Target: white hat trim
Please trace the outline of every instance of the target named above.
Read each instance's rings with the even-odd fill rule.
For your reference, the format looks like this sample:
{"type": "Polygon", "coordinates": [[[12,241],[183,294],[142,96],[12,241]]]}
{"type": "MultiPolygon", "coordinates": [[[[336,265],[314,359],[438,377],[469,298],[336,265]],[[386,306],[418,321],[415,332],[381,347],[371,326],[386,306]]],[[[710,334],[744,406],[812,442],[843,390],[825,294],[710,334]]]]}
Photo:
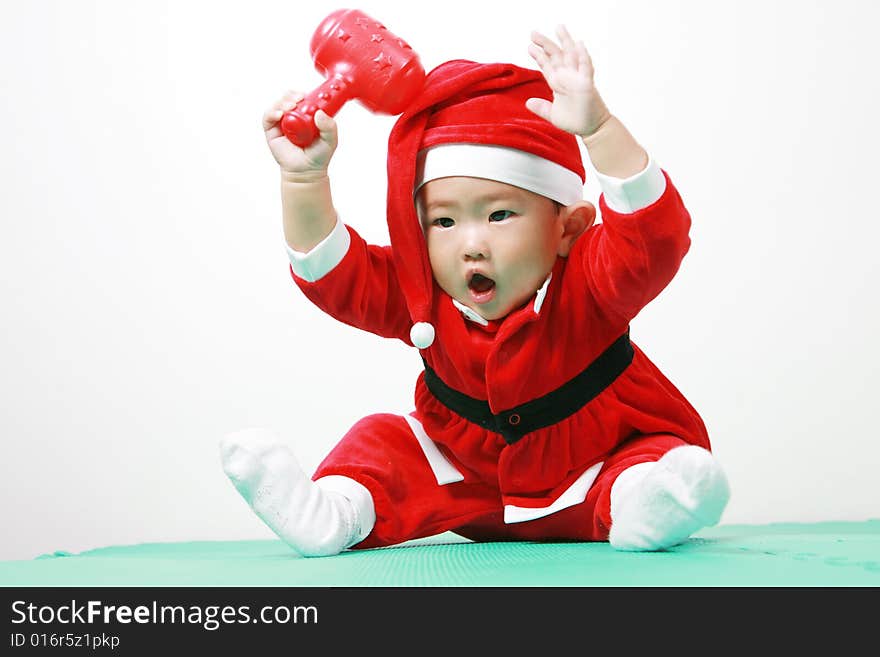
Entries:
{"type": "Polygon", "coordinates": [[[500,146],[477,144],[441,144],[419,152],[417,161],[416,182],[414,193],[427,182],[444,177],[459,176],[482,178],[509,184],[542,195],[565,205],[570,205],[583,199],[583,182],[578,174],[554,162],[528,152],[500,146]]]}

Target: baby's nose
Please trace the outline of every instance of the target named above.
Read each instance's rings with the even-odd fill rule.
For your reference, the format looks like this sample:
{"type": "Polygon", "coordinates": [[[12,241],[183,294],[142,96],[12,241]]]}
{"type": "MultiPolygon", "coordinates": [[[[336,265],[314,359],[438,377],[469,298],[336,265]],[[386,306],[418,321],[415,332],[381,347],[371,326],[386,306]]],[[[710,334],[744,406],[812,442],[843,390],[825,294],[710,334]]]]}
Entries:
{"type": "Polygon", "coordinates": [[[462,248],[464,259],[468,261],[475,260],[480,260],[487,259],[490,254],[489,246],[484,234],[478,230],[471,230],[466,236],[462,248]]]}

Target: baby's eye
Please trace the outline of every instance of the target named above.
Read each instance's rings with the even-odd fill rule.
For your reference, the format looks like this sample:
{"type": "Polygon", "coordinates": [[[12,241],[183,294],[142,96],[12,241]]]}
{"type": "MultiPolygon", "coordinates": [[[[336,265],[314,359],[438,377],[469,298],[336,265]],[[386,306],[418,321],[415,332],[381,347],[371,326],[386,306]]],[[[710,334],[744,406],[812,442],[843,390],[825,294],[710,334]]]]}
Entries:
{"type": "Polygon", "coordinates": [[[506,219],[515,214],[513,211],[503,210],[492,212],[489,217],[490,222],[497,222],[502,221],[506,219]]]}
{"type": "Polygon", "coordinates": [[[432,221],[432,225],[439,226],[445,228],[451,228],[454,224],[454,220],[450,218],[446,217],[442,217],[436,219],[432,221]]]}

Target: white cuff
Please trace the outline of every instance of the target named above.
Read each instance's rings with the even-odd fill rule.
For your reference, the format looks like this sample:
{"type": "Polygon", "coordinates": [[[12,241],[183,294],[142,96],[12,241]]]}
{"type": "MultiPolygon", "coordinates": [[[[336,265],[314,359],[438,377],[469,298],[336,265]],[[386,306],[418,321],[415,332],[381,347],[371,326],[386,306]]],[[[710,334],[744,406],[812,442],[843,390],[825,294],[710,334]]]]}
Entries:
{"type": "Polygon", "coordinates": [[[315,480],[315,484],[324,491],[339,493],[350,501],[354,508],[357,526],[346,548],[361,542],[371,533],[376,521],[376,517],[373,499],[368,489],[360,483],[348,477],[336,475],[329,475],[315,480]]]}
{"type": "Polygon", "coordinates": [[[288,254],[293,271],[297,276],[311,283],[316,281],[325,276],[341,262],[350,247],[350,235],[344,224],[337,217],[337,222],[331,233],[318,244],[306,253],[298,252],[286,245],[288,254]]]}
{"type": "Polygon", "coordinates": [[[660,168],[649,155],[649,161],[644,170],[624,179],[605,175],[595,170],[595,172],[607,205],[610,209],[623,214],[633,213],[654,203],[663,195],[666,187],[666,180],[660,168]]]}

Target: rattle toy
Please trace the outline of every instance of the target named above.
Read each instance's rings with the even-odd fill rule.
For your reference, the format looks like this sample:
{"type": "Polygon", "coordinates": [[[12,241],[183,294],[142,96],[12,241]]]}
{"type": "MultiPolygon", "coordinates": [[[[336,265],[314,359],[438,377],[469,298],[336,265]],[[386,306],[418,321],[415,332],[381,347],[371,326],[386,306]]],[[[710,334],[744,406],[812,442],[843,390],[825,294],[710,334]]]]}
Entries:
{"type": "Polygon", "coordinates": [[[339,9],[328,15],[320,24],[314,33],[310,43],[310,50],[316,69],[327,79],[281,118],[281,130],[291,142],[301,147],[307,146],[317,138],[318,131],[314,123],[314,114],[320,109],[333,117],[346,101],[355,99],[374,113],[394,115],[403,112],[407,105],[415,99],[423,87],[425,72],[418,56],[406,42],[389,31],[380,23],[359,10],[339,9]]]}

